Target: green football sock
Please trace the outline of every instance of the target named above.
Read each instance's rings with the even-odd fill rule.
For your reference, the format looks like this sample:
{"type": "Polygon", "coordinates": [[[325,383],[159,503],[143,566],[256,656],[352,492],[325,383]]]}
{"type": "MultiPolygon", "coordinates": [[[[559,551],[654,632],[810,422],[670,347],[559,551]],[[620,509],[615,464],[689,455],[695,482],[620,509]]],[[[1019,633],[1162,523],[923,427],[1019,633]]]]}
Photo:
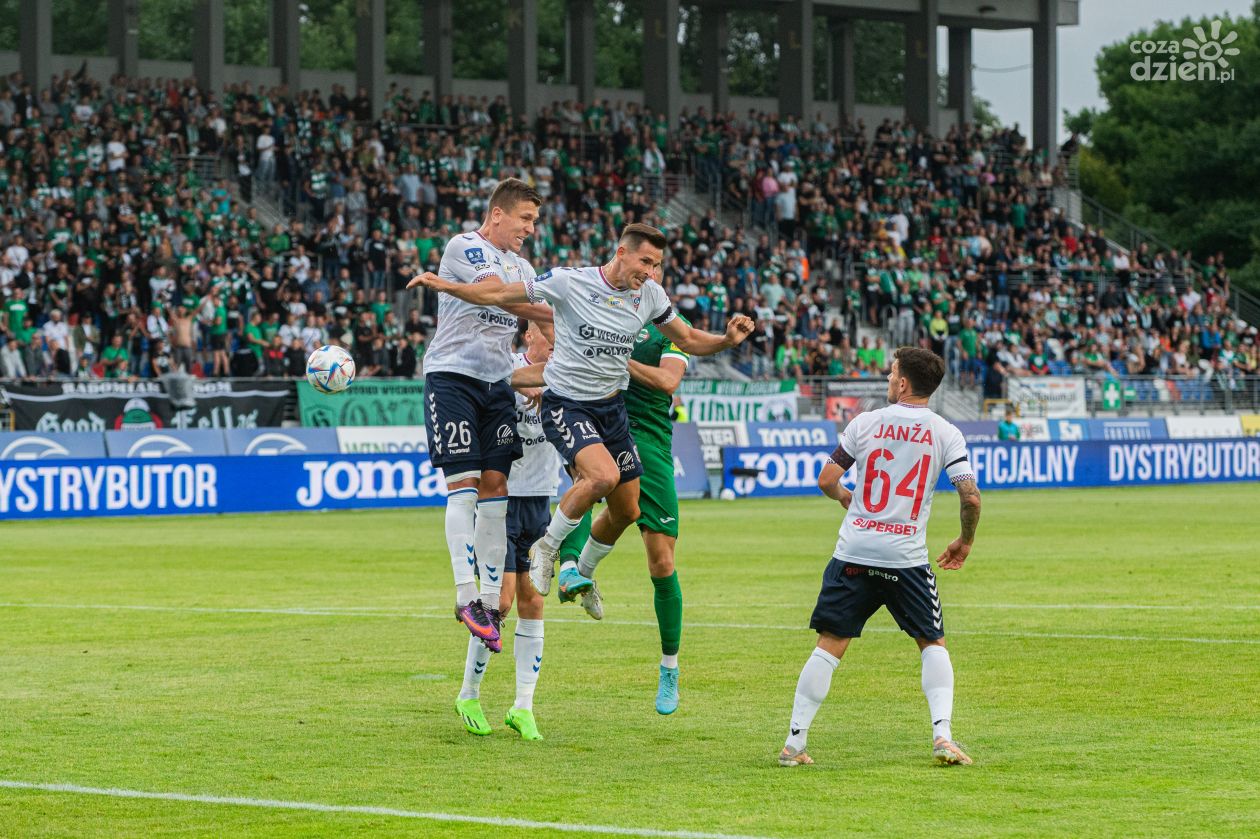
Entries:
{"type": "Polygon", "coordinates": [[[661,641],[662,653],[668,656],[677,655],[680,647],[683,616],[683,601],[676,571],[665,577],[651,577],[654,588],[654,604],[661,641]]]}
{"type": "Polygon", "coordinates": [[[561,566],[570,561],[576,563],[580,558],[583,549],[590,536],[593,517],[592,511],[587,511],[578,524],[564,539],[560,548],[559,555],[561,566]]]}

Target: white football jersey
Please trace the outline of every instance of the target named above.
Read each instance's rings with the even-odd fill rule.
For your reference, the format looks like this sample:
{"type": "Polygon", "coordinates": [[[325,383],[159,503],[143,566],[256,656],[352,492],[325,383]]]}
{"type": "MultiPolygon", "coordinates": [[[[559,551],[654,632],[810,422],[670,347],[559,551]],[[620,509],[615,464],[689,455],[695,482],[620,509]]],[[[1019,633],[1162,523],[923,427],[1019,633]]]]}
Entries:
{"type": "Polygon", "coordinates": [[[628,363],[637,335],[649,320],[660,327],[677,316],[664,289],[651,279],[638,290],[617,290],[606,281],[601,267],[579,268],[557,268],[525,281],[532,301],[550,303],[554,310],[555,343],[553,357],[544,370],[544,379],[549,388],[561,396],[580,401],[590,401],[605,398],[625,389],[629,383],[628,363]]]}
{"type": "Polygon", "coordinates": [[[954,426],[928,408],[900,403],[859,415],[848,424],[832,457],[833,462],[845,454],[855,460],[856,489],[839,533],[834,556],[839,560],[877,567],[901,568],[927,564],[926,532],[935,486],[943,469],[953,483],[974,478],[963,434],[954,426]]]}
{"type": "MultiPolygon", "coordinates": [[[[518,326],[517,317],[496,307],[475,305],[446,294],[440,294],[436,331],[423,360],[424,373],[455,372],[487,382],[501,381],[510,377],[512,370],[511,349],[518,326]]],[[[495,276],[506,283],[521,282],[534,277],[534,271],[527,261],[514,253],[499,250],[477,232],[455,236],[446,246],[438,273],[441,278],[458,283],[474,283],[495,276]]]]}
{"type": "MultiPolygon", "coordinates": [[[[547,441],[543,430],[541,408],[530,406],[527,399],[520,393],[516,391],[517,433],[522,442],[523,456],[512,464],[508,482],[508,492],[510,497],[554,497],[559,486],[561,458],[551,443],[547,441]]],[[[514,368],[526,367],[532,364],[525,353],[512,353],[514,368]]]]}

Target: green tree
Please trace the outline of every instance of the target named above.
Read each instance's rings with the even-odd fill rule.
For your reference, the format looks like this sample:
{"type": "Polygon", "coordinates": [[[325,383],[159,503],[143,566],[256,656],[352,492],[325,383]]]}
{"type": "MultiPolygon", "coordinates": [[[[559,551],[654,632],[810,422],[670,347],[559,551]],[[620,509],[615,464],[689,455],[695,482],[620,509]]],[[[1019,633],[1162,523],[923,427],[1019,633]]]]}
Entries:
{"type": "MultiPolygon", "coordinates": [[[[1227,58],[1233,77],[1228,80],[1146,80],[1157,71],[1144,65],[1148,59],[1153,66],[1169,58],[1169,54],[1135,55],[1128,46],[1133,40],[1175,42],[1197,38],[1196,27],[1209,37],[1213,30],[1212,17],[1161,23],[1104,48],[1096,59],[1097,76],[1107,107],[1097,114],[1073,114],[1073,125],[1089,129],[1090,156],[1082,156],[1082,182],[1086,192],[1113,207],[1119,202],[1124,213],[1179,248],[1192,250],[1199,259],[1220,250],[1229,266],[1240,267],[1257,259],[1260,236],[1260,199],[1253,187],[1260,175],[1260,115],[1254,105],[1260,95],[1260,8],[1253,7],[1251,15],[1234,19],[1222,15],[1218,33],[1223,39],[1231,30],[1238,34],[1230,45],[1240,52],[1227,58]]],[[[1179,64],[1187,61],[1180,53],[1174,57],[1179,64]]]]}
{"type": "Polygon", "coordinates": [[[193,0],[140,0],[138,12],[139,22],[139,54],[141,59],[173,61],[190,61],[192,57],[193,17],[194,7],[193,0]]]}
{"type": "Polygon", "coordinates": [[[267,66],[270,60],[270,50],[269,45],[271,0],[229,0],[225,3],[224,22],[224,51],[226,64],[249,66],[267,66]]]}
{"type": "Polygon", "coordinates": [[[355,34],[354,3],[343,0],[305,0],[301,20],[300,52],[303,69],[351,71],[355,69],[355,34]]]}
{"type": "Polygon", "coordinates": [[[19,44],[18,31],[18,0],[0,0],[0,49],[8,51],[17,51],[19,44]]]}
{"type": "Polygon", "coordinates": [[[642,58],[643,22],[642,13],[638,3],[621,0],[597,3],[596,26],[596,84],[603,87],[627,89],[639,88],[642,84],[642,58]]]}
{"type": "Polygon", "coordinates": [[[106,55],[108,43],[108,4],[91,0],[51,0],[52,36],[52,47],[54,54],[71,55],[106,55]]]}

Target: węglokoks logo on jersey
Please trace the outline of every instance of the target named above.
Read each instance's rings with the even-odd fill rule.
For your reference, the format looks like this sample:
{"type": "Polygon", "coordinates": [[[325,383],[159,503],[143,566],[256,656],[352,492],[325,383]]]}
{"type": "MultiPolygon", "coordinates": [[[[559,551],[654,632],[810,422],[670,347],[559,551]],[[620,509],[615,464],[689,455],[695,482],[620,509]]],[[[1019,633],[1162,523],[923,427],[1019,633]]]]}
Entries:
{"type": "Polygon", "coordinates": [[[593,326],[584,323],[579,326],[578,335],[583,341],[598,341],[603,342],[607,345],[586,347],[583,351],[584,356],[590,358],[605,356],[627,356],[631,354],[634,341],[634,336],[593,326]]]}

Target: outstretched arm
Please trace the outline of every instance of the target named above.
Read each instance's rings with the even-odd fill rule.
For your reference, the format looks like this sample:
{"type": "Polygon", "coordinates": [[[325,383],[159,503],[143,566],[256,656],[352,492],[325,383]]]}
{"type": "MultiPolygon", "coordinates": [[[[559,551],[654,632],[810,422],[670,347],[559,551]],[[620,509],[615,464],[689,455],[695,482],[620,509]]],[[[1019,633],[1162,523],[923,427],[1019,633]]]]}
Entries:
{"type": "Polygon", "coordinates": [[[682,350],[693,355],[713,355],[738,345],[750,335],[753,329],[753,322],[745,315],[735,315],[728,323],[725,334],[720,335],[693,328],[679,318],[674,318],[662,325],[658,325],[659,330],[682,350]]]}
{"type": "Polygon", "coordinates": [[[408,284],[407,289],[423,286],[447,294],[475,305],[501,307],[530,303],[527,289],[523,283],[506,284],[497,279],[485,279],[475,283],[458,283],[447,281],[430,272],[425,272],[414,276],[408,284]]]}
{"type": "Polygon", "coordinates": [[[552,325],[554,318],[552,308],[546,304],[524,303],[510,304],[501,306],[504,310],[520,318],[538,323],[549,343],[554,344],[552,325]]]}
{"type": "Polygon", "coordinates": [[[981,496],[974,478],[965,478],[957,482],[956,487],[960,501],[961,535],[949,545],[936,561],[942,570],[955,570],[962,567],[973,544],[981,510],[981,496]]]}
{"type": "Polygon", "coordinates": [[[522,391],[528,389],[545,387],[543,372],[546,365],[542,362],[518,368],[512,372],[510,383],[513,388],[522,391]]]}
{"type": "Polygon", "coordinates": [[[632,380],[647,387],[669,394],[673,394],[680,382],[685,372],[687,365],[680,357],[661,358],[660,366],[653,366],[632,360],[629,363],[629,372],[632,380]]]}

